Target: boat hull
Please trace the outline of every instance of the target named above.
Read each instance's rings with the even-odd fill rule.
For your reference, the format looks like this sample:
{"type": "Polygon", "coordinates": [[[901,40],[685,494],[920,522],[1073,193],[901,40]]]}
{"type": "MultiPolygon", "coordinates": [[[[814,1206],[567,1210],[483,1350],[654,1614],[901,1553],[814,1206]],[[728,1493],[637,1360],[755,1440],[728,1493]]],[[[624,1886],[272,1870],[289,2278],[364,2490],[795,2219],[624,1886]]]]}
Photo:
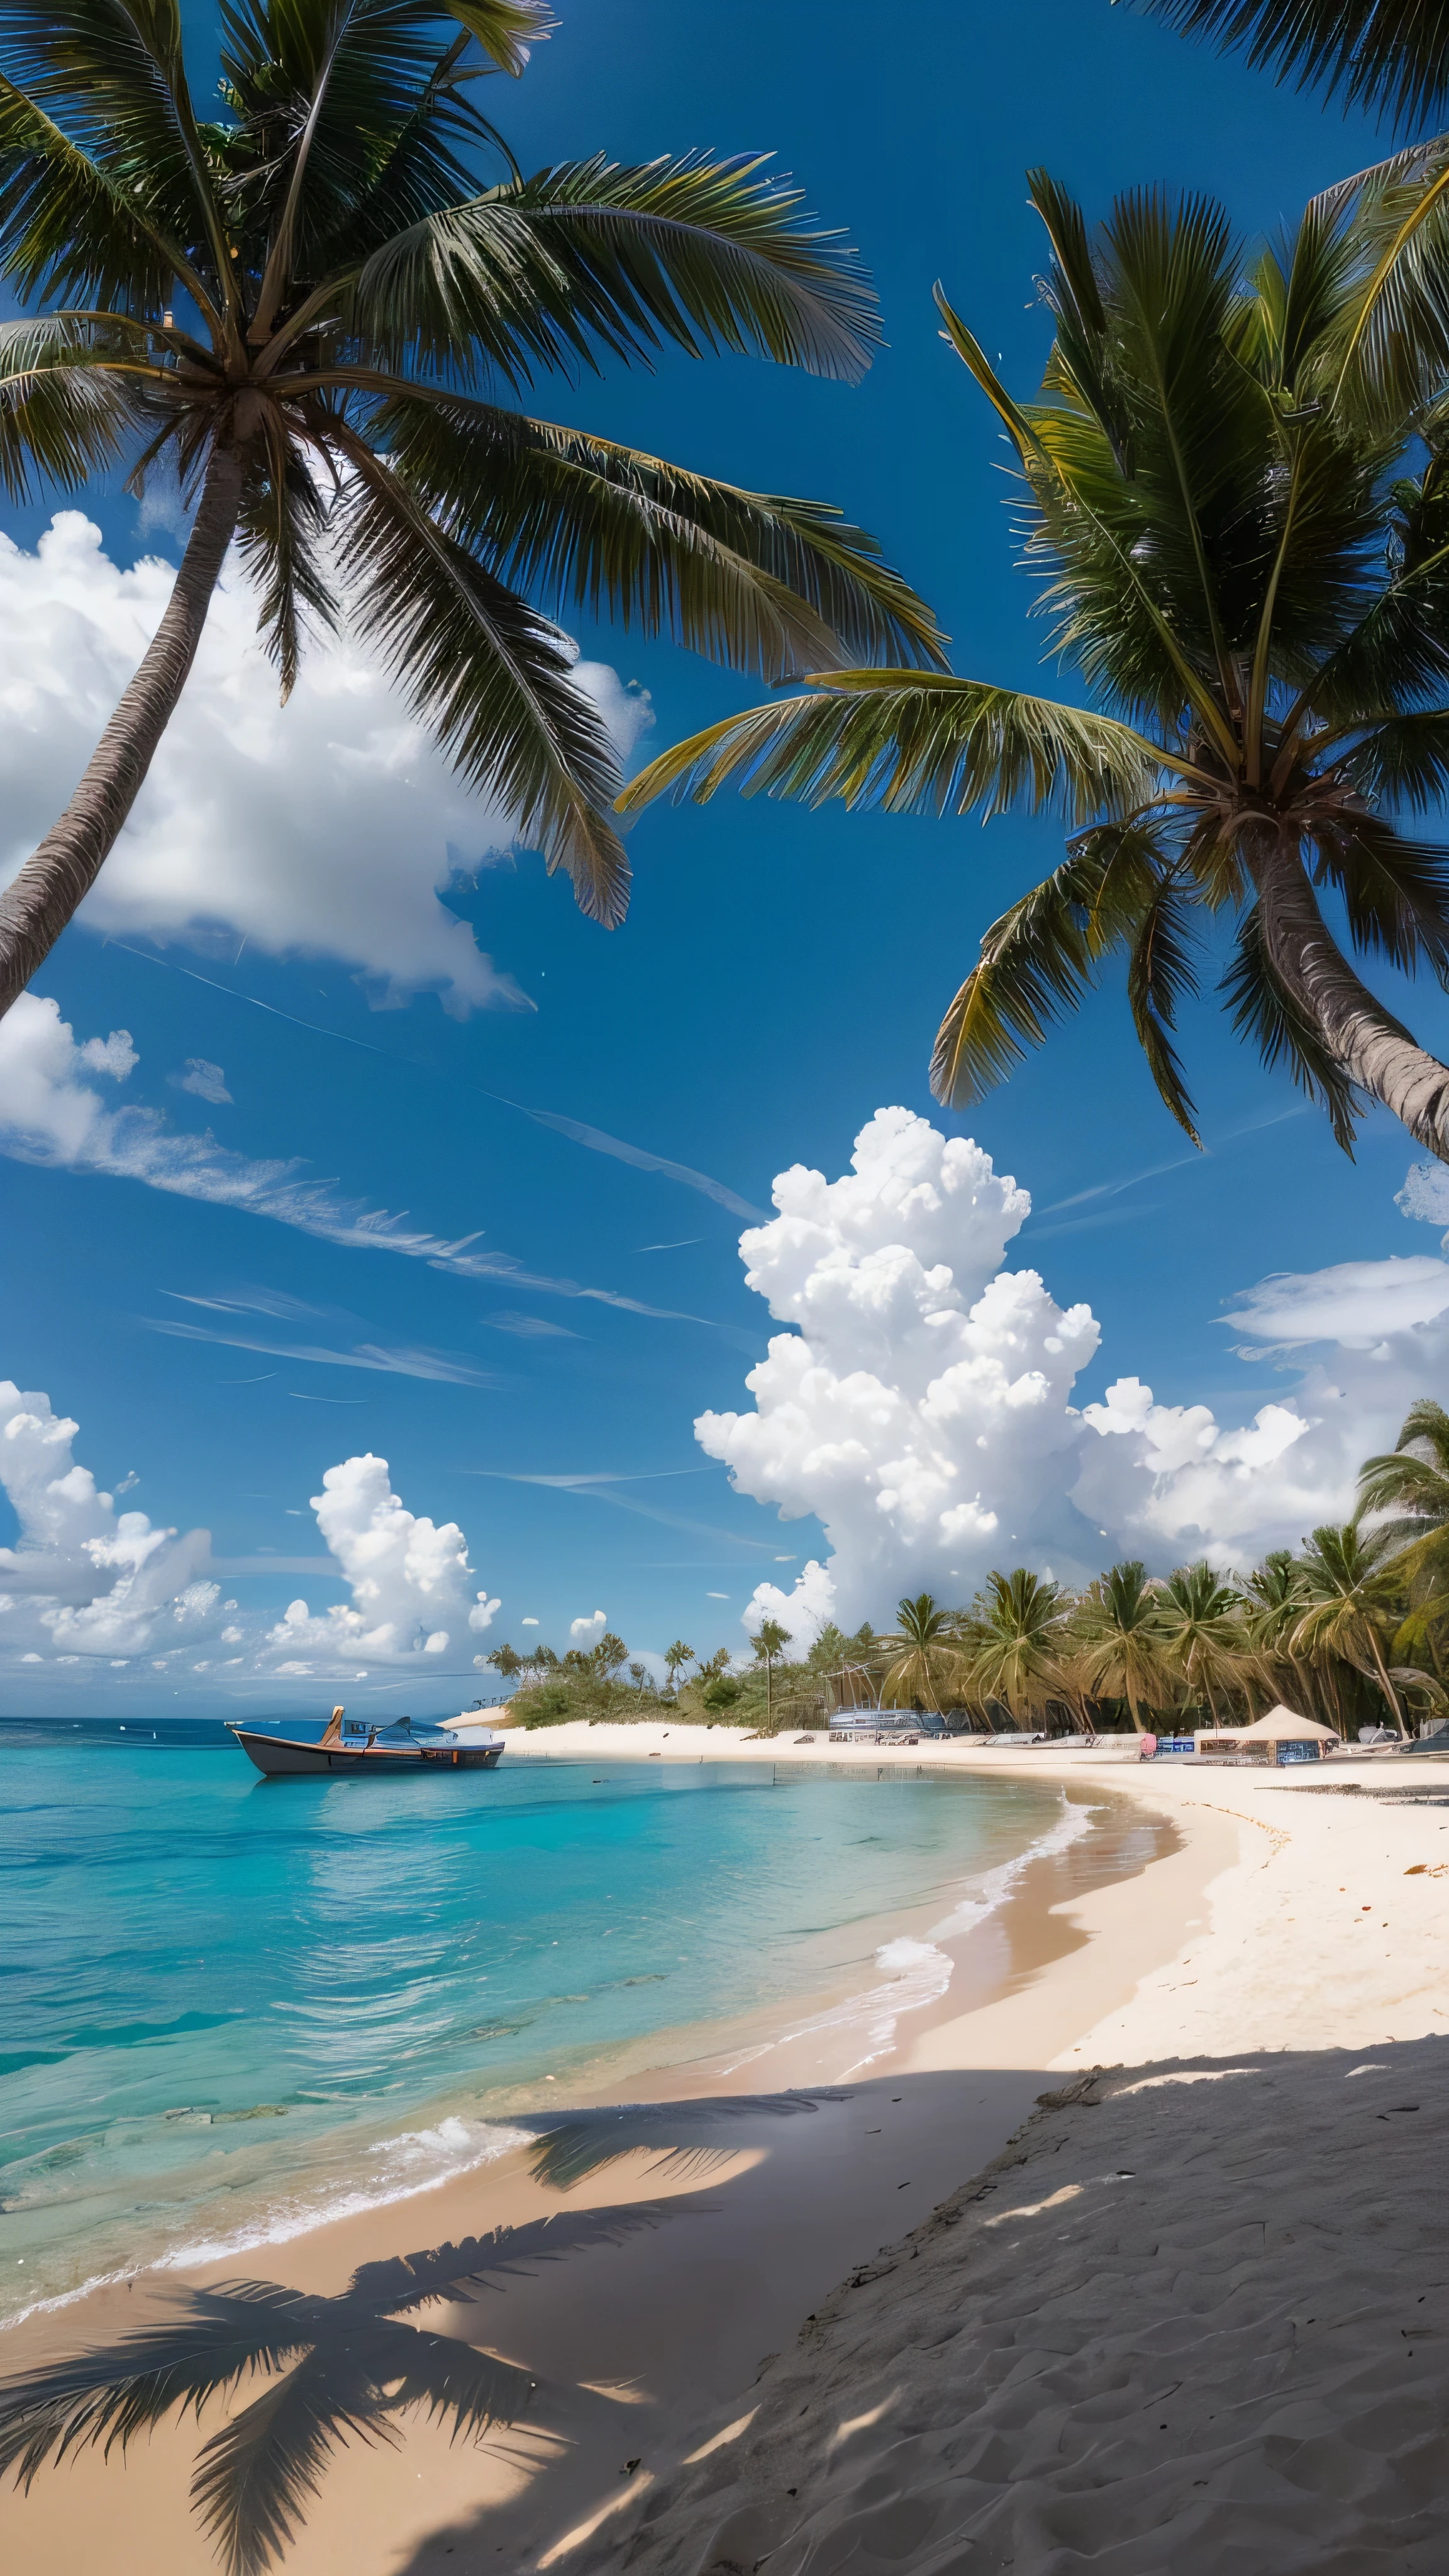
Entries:
{"type": "Polygon", "coordinates": [[[427,1746],[415,1744],[394,1750],[377,1744],[368,1750],[333,1748],[237,1726],[231,1731],[258,1770],[268,1776],[381,1776],[401,1772],[434,1771],[449,1772],[497,1768],[503,1746],[475,1747],[464,1745],[427,1746]]]}

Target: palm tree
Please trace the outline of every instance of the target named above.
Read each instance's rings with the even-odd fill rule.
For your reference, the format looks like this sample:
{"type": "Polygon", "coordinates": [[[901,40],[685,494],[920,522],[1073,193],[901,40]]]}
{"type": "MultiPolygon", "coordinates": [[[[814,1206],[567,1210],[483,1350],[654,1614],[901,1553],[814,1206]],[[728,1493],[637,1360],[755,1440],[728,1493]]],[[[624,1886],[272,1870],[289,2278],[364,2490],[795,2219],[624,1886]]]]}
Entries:
{"type": "Polygon", "coordinates": [[[330,2453],[353,2438],[396,2447],[408,2415],[451,2423],[453,2436],[480,2437],[517,2419],[536,2384],[527,2371],[459,2338],[411,2323],[412,2312],[437,2302],[468,2305],[529,2265],[622,2237],[698,2206],[680,2200],[560,2213],[529,2224],[360,2268],[343,2294],[328,2299],[253,2279],[185,2290],[177,2318],[140,2327],[115,2342],[13,2377],[0,2386],[0,2475],[13,2469],[26,2490],[49,2457],[59,2462],[99,2445],[105,2456],[174,2413],[200,2415],[209,2401],[253,2378],[265,2383],[253,2400],[221,2425],[199,2452],[191,2493],[199,2521],[230,2576],[262,2576],[293,2542],[330,2453]]]}
{"type": "Polygon", "coordinates": [[[766,1719],[768,1730],[772,1724],[772,1688],[773,1664],[791,1640],[791,1635],[776,1619],[766,1616],[761,1622],[759,1630],[749,1638],[756,1658],[764,1664],[766,1675],[767,1703],[766,1719]]]}
{"type": "MultiPolygon", "coordinates": [[[[1243,1579],[1242,1634],[1269,1688],[1279,1695],[1285,1687],[1303,1703],[1303,1713],[1319,1716],[1311,1666],[1294,1652],[1293,1638],[1307,1604],[1303,1567],[1288,1549],[1273,1551],[1243,1579]]],[[[1336,1702],[1334,1723],[1341,1723],[1336,1702]]]]}
{"type": "Polygon", "coordinates": [[[1038,173],[1030,184],[1052,251],[1043,293],[1056,327],[1040,401],[1018,404],[938,289],[947,335],[1002,422],[1020,468],[1015,501],[1060,652],[1093,698],[1089,709],[970,678],[861,669],[811,675],[804,692],[717,724],[654,761],[619,800],[630,811],[667,789],[703,800],[734,776],[747,790],[903,811],[1058,811],[1073,827],[1062,865],[993,923],[938,1035],[931,1082],[939,1100],[961,1109],[981,1098],[1120,955],[1136,1030],[1163,1101],[1196,1142],[1195,1115],[1174,1041],[1178,1009],[1198,986],[1200,925],[1220,913],[1234,917],[1236,946],[1219,988],[1237,1030],[1323,1104],[1346,1151],[1364,1092],[1385,1104],[1432,1153],[1449,1158],[1449,1073],[1366,987],[1318,906],[1324,889],[1339,902],[1351,947],[1449,980],[1449,859],[1402,834],[1394,817],[1438,805],[1449,767],[1449,487],[1419,386],[1384,380],[1373,418],[1335,397],[1364,290],[1350,201],[1318,200],[1288,243],[1243,261],[1222,208],[1203,198],[1122,197],[1096,235],[1056,182],[1038,173]]]}
{"type": "Polygon", "coordinates": [[[306,630],[349,618],[470,785],[497,798],[601,924],[623,918],[629,873],[609,810],[619,771],[601,716],[572,680],[573,646],[527,596],[536,589],[774,679],[816,660],[939,657],[933,621],[868,538],[822,505],[748,492],[516,408],[531,379],[675,348],[748,351],[842,379],[861,375],[877,335],[869,284],[846,246],[802,217],[800,195],[764,174],[761,159],[691,153],[623,167],[598,154],[524,177],[474,97],[483,74],[518,74],[550,21],[545,0],[239,0],[223,11],[221,115],[198,117],[184,64],[179,0],[19,0],[0,7],[0,278],[32,312],[0,326],[0,477],[18,500],[37,482],[70,490],[121,463],[134,490],[164,461],[198,506],[169,605],[68,807],[0,901],[0,1010],[10,1007],[94,881],[132,805],[189,672],[229,546],[258,592],[260,630],[289,692],[306,630]]]}
{"type": "Polygon", "coordinates": [[[1229,1690],[1242,1684],[1245,1640],[1240,1620],[1241,1596],[1205,1562],[1176,1570],[1161,1587],[1164,1662],[1184,1686],[1189,1702],[1205,1697],[1215,1726],[1220,1720],[1212,1684],[1229,1690]]]}
{"type": "Polygon", "coordinates": [[[666,1651],[664,1658],[671,1690],[677,1694],[679,1672],[696,1659],[693,1648],[677,1638],[666,1651]]]}
{"type": "Polygon", "coordinates": [[[1314,1655],[1331,1654],[1377,1680],[1400,1735],[1409,1733],[1383,1650],[1400,1623],[1400,1574],[1394,1563],[1392,1540],[1385,1532],[1366,1533],[1352,1522],[1316,1528],[1301,1558],[1306,1607],[1293,1634],[1294,1652],[1314,1655]]]}
{"type": "Polygon", "coordinates": [[[1172,1692],[1165,1651],[1169,1632],[1158,1586],[1151,1582],[1141,1561],[1121,1562],[1095,1580],[1078,1602],[1073,1623],[1076,1657],[1085,1691],[1093,1697],[1126,1698],[1134,1729],[1145,1733],[1142,1704],[1152,1711],[1164,1704],[1172,1692]]]}
{"type": "Polygon", "coordinates": [[[1394,1452],[1368,1458],[1360,1470],[1356,1516],[1393,1514],[1379,1526],[1394,1548],[1411,1604],[1410,1612],[1395,1640],[1395,1652],[1427,1643],[1438,1673],[1442,1674],[1436,1631],[1449,1609],[1449,1413],[1433,1398],[1419,1398],[1409,1407],[1394,1452]]]}
{"type": "Polygon", "coordinates": [[[643,1661],[631,1661],[628,1668],[631,1680],[641,1696],[648,1677],[647,1668],[643,1661]]]}
{"type": "Polygon", "coordinates": [[[1044,1714],[1051,1701],[1070,1695],[1063,1662],[1070,1649],[1071,1598],[1061,1585],[1020,1568],[1009,1574],[993,1571],[959,1630],[965,1652],[970,1685],[978,1702],[1001,1701],[1019,1727],[1044,1714]]]}
{"type": "Polygon", "coordinates": [[[512,1679],[525,1665],[528,1659],[518,1654],[507,1641],[503,1641],[484,1660],[487,1666],[493,1668],[506,1680],[512,1679]]]}
{"type": "Polygon", "coordinates": [[[904,1596],[897,1605],[897,1630],[872,1642],[892,1658],[881,1685],[883,1697],[893,1702],[898,1694],[905,1694],[910,1703],[941,1713],[941,1695],[959,1687],[965,1678],[967,1659],[956,1638],[956,1617],[938,1607],[932,1595],[925,1592],[913,1599],[904,1596]]]}

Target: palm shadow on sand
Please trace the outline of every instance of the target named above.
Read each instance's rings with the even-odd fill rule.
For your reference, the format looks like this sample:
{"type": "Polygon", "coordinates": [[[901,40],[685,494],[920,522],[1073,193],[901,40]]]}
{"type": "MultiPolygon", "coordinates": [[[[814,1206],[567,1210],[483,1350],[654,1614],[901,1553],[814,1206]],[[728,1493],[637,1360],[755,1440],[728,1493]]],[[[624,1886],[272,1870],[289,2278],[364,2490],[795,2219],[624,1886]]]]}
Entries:
{"type": "MultiPolygon", "coordinates": [[[[451,2426],[451,2439],[480,2440],[519,2424],[539,2386],[528,2370],[467,2337],[414,2322],[417,2312],[440,2304],[465,2312],[515,2280],[593,2246],[614,2245],[680,2217],[711,2214],[696,2200],[679,2198],[552,2213],[544,2219],[362,2266],[339,2296],[325,2297],[250,2278],[176,2291],[175,2311],[105,2344],[0,2383],[0,2469],[27,2491],[42,2468],[98,2447],[105,2458],[171,2417],[184,2421],[253,2379],[264,2384],[200,2446],[191,2487],[193,2509],[228,2576],[265,2576],[295,2540],[333,2454],[352,2440],[398,2447],[408,2417],[451,2426]]],[[[548,2187],[565,2191],[626,2154],[653,2153],[652,2171],[677,2177],[726,2164],[746,2145],[742,2122],[799,2115],[847,2095],[787,2093],[513,2115],[512,2124],[535,2134],[531,2176],[548,2187]]]]}

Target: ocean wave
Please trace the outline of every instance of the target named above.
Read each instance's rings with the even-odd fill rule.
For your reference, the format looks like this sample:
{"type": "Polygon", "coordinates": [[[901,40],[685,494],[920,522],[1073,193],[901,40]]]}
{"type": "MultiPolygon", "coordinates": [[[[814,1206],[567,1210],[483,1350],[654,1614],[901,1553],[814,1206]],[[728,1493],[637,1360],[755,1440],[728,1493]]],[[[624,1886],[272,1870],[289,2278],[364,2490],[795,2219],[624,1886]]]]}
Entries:
{"type": "Polygon", "coordinates": [[[845,2081],[893,2050],[899,2018],[937,2003],[949,1989],[955,1962],[939,1942],[963,1937],[1001,1908],[1030,1863],[1061,1854],[1093,1829],[1094,1804],[1069,1802],[1064,1794],[1060,1819],[1019,1853],[976,1880],[926,1940],[902,1934],[879,1946],[875,1965],[887,1982],[854,1996],[748,2050],[719,2071],[734,2074],[793,2041],[819,2038],[838,2031],[852,2041],[865,2041],[864,2051],[832,2074],[830,2081],[845,2081]]]}
{"type": "Polygon", "coordinates": [[[378,2141],[366,2152],[374,2171],[365,2182],[344,2191],[321,2181],[266,2207],[228,2232],[181,2242],[122,2269],[95,2274],[72,2289],[39,2299],[14,2311],[4,2321],[7,2330],[33,2316],[59,2311],[106,2287],[119,2285],[142,2269],[161,2272],[223,2261],[265,2246],[279,2244],[333,2222],[404,2202],[534,2143],[532,2132],[449,2114],[432,2127],[378,2141]]]}

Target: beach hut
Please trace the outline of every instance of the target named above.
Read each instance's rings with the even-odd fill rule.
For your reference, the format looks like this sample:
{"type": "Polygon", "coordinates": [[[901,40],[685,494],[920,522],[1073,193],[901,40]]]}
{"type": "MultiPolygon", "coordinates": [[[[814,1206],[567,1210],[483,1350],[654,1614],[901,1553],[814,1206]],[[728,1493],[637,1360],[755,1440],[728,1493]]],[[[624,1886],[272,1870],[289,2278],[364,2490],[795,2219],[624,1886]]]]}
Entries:
{"type": "Polygon", "coordinates": [[[1244,1754],[1278,1765],[1320,1759],[1341,1741],[1332,1728],[1295,1713],[1280,1703],[1251,1725],[1211,1738],[1199,1738],[1199,1751],[1244,1754]]]}

